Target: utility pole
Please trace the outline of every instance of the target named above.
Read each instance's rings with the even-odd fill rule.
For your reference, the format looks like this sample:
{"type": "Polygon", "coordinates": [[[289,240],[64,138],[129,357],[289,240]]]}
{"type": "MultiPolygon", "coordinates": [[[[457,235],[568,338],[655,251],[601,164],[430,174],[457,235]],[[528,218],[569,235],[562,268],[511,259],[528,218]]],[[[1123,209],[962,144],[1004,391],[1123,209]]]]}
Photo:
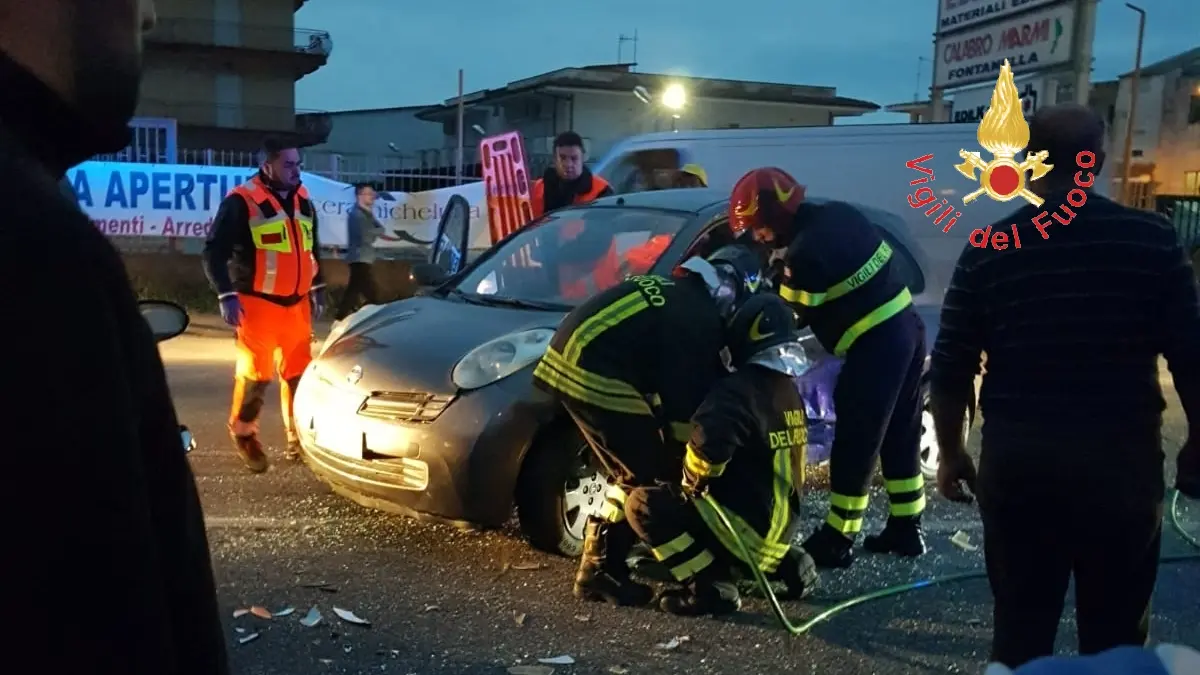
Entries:
{"type": "Polygon", "coordinates": [[[464,93],[464,70],[459,68],[458,73],[457,129],[456,166],[456,185],[461,185],[463,181],[464,165],[464,145],[465,139],[464,126],[465,116],[464,93]]]}
{"type": "Polygon", "coordinates": [[[1130,100],[1124,141],[1122,171],[1121,202],[1126,205],[1130,204],[1132,191],[1129,186],[1131,173],[1132,149],[1137,101],[1139,97],[1140,73],[1146,13],[1144,9],[1129,3],[1125,3],[1128,8],[1139,14],[1139,18],[1135,58],[1135,65],[1130,78],[1130,100]]]}
{"type": "Polygon", "coordinates": [[[920,100],[921,78],[923,67],[923,63],[929,59],[919,55],[916,75],[916,79],[913,97],[913,102],[916,103],[920,100]]]}
{"type": "Polygon", "coordinates": [[[617,63],[623,63],[622,59],[623,55],[623,49],[626,42],[632,43],[632,48],[633,54],[632,63],[636,65],[637,61],[638,31],[635,29],[632,37],[627,36],[623,33],[618,36],[618,48],[617,63]]]}

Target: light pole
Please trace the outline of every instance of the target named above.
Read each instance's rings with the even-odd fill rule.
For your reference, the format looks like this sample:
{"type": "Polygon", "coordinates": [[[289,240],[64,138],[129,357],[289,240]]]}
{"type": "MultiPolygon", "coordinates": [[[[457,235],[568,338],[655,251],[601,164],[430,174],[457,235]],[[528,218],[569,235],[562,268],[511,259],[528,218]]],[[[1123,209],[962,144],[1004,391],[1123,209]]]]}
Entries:
{"type": "Polygon", "coordinates": [[[1131,199],[1130,182],[1133,138],[1137,103],[1139,96],[1139,83],[1146,13],[1144,9],[1130,3],[1125,3],[1128,8],[1138,13],[1139,18],[1134,69],[1130,78],[1130,99],[1123,151],[1122,176],[1122,203],[1129,206],[1131,199]]]}
{"type": "Polygon", "coordinates": [[[680,114],[687,102],[687,94],[682,84],[674,83],[668,86],[664,91],[661,97],[662,104],[670,113],[672,117],[672,131],[676,131],[676,121],[680,118],[680,114]]]}

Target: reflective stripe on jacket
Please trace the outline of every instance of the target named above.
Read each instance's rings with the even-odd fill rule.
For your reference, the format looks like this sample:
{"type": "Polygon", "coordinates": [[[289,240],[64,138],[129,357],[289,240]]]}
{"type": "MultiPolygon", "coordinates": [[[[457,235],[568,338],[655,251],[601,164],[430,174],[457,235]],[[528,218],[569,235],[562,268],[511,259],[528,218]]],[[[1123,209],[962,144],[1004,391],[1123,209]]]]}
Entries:
{"type": "Polygon", "coordinates": [[[251,289],[256,293],[275,296],[303,296],[310,291],[319,268],[314,253],[314,221],[305,213],[314,213],[306,187],[301,186],[294,192],[292,210],[293,218],[288,217],[287,212],[274,193],[256,177],[231,191],[244,199],[249,211],[248,226],[255,251],[254,275],[251,289]]]}

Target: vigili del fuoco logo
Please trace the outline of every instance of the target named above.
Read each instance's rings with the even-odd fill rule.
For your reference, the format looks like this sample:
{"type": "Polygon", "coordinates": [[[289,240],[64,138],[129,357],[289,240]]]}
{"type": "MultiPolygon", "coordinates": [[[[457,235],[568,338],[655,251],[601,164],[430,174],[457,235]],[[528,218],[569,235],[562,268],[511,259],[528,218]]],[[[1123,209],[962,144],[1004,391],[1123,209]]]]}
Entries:
{"type": "MultiPolygon", "coordinates": [[[[961,149],[958,156],[964,161],[953,166],[960,174],[980,186],[962,198],[962,206],[958,207],[943,198],[939,203],[934,190],[927,185],[935,180],[934,170],[922,165],[935,157],[931,153],[906,162],[906,167],[924,174],[910,182],[910,187],[921,186],[906,198],[909,206],[915,209],[929,207],[923,213],[937,225],[943,225],[942,232],[948,233],[968,205],[984,195],[998,203],[1021,199],[1037,207],[1043,206],[1044,200],[1029,189],[1029,184],[1046,176],[1053,168],[1046,151],[1027,154],[1019,163],[1015,157],[1024,151],[1029,141],[1029,129],[1009,62],[1005,59],[992,95],[990,106],[978,127],[977,136],[980,145],[992,158],[985,160],[982,152],[961,149]]],[[[1096,176],[1090,171],[1097,159],[1092,152],[1083,151],[1075,159],[1078,170],[1074,177],[1075,186],[1055,211],[1042,210],[1030,220],[1044,239],[1049,239],[1050,219],[1065,227],[1076,217],[1076,210],[1086,204],[1087,194],[1084,189],[1093,186],[1096,176]]],[[[1009,234],[989,227],[972,230],[969,240],[973,247],[1003,250],[1010,246],[1009,234]]],[[[1019,249],[1021,244],[1016,223],[1011,225],[1012,247],[1019,249]]]]}

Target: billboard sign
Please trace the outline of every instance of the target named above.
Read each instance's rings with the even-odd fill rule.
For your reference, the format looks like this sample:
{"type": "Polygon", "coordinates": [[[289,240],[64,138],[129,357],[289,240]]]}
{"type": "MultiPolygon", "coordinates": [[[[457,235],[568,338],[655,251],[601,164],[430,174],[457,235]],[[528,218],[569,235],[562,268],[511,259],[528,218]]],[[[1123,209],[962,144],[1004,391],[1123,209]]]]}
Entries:
{"type": "Polygon", "coordinates": [[[1028,11],[1049,5],[1060,0],[939,0],[938,21],[936,36],[1000,20],[1018,13],[1028,11]]]}
{"type": "Polygon", "coordinates": [[[1075,17],[1075,3],[1068,3],[1013,17],[937,38],[935,47],[934,88],[947,89],[996,79],[1005,60],[1009,61],[1013,73],[1017,75],[1033,72],[1068,63],[1072,60],[1075,17]]]}
{"type": "MultiPolygon", "coordinates": [[[[994,87],[986,86],[962,91],[955,92],[952,107],[951,121],[957,123],[980,123],[991,103],[994,87]]],[[[1045,77],[1035,77],[1022,80],[1016,80],[1016,84],[1024,118],[1029,119],[1037,110],[1040,102],[1044,102],[1049,83],[1045,77]]]]}

